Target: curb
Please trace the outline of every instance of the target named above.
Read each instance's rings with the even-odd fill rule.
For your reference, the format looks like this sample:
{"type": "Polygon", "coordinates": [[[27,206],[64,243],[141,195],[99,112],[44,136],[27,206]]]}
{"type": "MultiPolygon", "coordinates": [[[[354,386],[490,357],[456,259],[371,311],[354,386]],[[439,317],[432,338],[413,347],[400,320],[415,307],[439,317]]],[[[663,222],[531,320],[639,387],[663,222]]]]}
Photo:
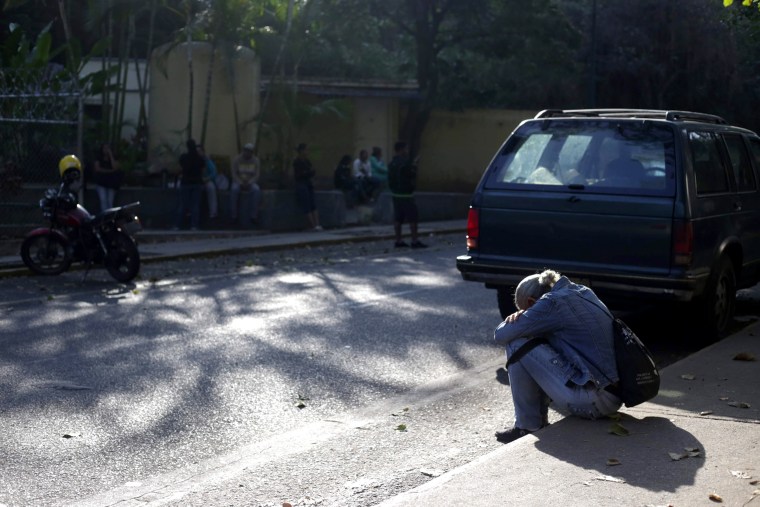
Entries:
{"type": "MultiPolygon", "coordinates": [[[[145,264],[192,258],[210,258],[227,255],[284,250],[312,246],[317,247],[352,242],[357,243],[375,241],[389,241],[395,238],[395,233],[383,233],[379,234],[349,235],[345,237],[319,238],[312,240],[301,240],[290,243],[286,242],[221,248],[219,249],[198,250],[187,252],[159,254],[141,257],[141,263],[145,264]]],[[[18,276],[37,276],[22,264],[19,259],[18,264],[13,264],[7,267],[0,267],[0,279],[18,276]]],[[[430,234],[437,235],[459,233],[466,232],[464,227],[452,227],[426,231],[420,229],[420,235],[430,234]]],[[[71,266],[68,271],[79,271],[85,268],[80,262],[71,266]]],[[[196,237],[188,241],[196,241],[203,238],[196,237]]],[[[240,236],[245,240],[251,236],[240,236]]],[[[176,241],[175,244],[182,244],[182,241],[176,241]]]]}

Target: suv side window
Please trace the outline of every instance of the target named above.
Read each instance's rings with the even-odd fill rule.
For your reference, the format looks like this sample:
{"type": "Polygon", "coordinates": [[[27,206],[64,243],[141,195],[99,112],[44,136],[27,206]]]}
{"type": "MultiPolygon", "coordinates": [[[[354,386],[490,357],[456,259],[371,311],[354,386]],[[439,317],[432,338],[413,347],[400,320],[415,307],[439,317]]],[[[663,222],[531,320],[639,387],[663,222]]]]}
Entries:
{"type": "Polygon", "coordinates": [[[697,194],[701,195],[728,191],[729,187],[727,175],[721,159],[719,144],[720,141],[715,133],[703,131],[691,131],[689,135],[693,166],[696,182],[697,194]]]}
{"type": "Polygon", "coordinates": [[[754,138],[748,138],[752,154],[754,160],[755,166],[760,171],[760,139],[754,138]]]}
{"type": "Polygon", "coordinates": [[[724,134],[724,140],[726,145],[737,190],[740,191],[750,191],[755,190],[756,186],[755,178],[752,167],[742,136],[738,134],[724,134]]]}

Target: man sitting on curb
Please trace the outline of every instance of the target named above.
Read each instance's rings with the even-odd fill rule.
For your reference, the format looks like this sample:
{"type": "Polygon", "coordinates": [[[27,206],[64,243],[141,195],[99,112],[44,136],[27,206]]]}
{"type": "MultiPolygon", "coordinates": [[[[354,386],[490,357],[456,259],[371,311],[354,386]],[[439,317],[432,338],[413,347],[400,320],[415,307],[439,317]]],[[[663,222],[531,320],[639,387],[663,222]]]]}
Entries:
{"type": "Polygon", "coordinates": [[[621,402],[614,390],[618,377],[614,345],[614,333],[611,315],[608,309],[588,287],[572,282],[554,270],[545,270],[541,273],[527,276],[517,286],[514,299],[518,311],[508,316],[496,329],[494,335],[495,341],[507,347],[509,384],[514,402],[515,427],[494,433],[498,442],[507,443],[548,426],[548,410],[550,402],[562,410],[586,419],[596,419],[613,414],[621,407],[621,402]]]}

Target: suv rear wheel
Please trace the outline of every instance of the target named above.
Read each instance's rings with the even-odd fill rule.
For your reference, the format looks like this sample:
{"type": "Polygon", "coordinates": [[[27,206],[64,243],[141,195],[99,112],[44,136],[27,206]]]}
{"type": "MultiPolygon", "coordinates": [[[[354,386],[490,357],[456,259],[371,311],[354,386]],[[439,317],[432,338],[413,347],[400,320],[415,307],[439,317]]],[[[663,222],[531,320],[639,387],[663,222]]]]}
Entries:
{"type": "Polygon", "coordinates": [[[734,314],[736,302],[736,279],[734,266],[730,259],[723,257],[719,263],[716,270],[711,275],[705,294],[697,304],[695,309],[701,317],[705,330],[711,338],[715,339],[725,336],[729,330],[734,314]]]}

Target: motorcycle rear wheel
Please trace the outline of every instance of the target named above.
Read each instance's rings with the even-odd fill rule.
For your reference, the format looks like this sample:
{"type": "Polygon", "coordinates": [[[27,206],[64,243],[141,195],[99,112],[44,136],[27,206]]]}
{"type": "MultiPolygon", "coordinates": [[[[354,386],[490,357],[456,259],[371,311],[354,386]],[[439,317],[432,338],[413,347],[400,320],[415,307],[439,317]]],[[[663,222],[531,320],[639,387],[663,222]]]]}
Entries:
{"type": "Polygon", "coordinates": [[[50,276],[60,274],[69,269],[72,261],[71,254],[65,240],[54,234],[44,234],[27,237],[23,242],[21,246],[21,256],[24,263],[30,270],[37,274],[50,276]]]}
{"type": "Polygon", "coordinates": [[[140,256],[135,242],[132,237],[123,232],[119,231],[110,235],[106,241],[108,252],[105,261],[105,266],[110,275],[119,282],[126,283],[134,279],[138,274],[140,267],[140,256]]]}

